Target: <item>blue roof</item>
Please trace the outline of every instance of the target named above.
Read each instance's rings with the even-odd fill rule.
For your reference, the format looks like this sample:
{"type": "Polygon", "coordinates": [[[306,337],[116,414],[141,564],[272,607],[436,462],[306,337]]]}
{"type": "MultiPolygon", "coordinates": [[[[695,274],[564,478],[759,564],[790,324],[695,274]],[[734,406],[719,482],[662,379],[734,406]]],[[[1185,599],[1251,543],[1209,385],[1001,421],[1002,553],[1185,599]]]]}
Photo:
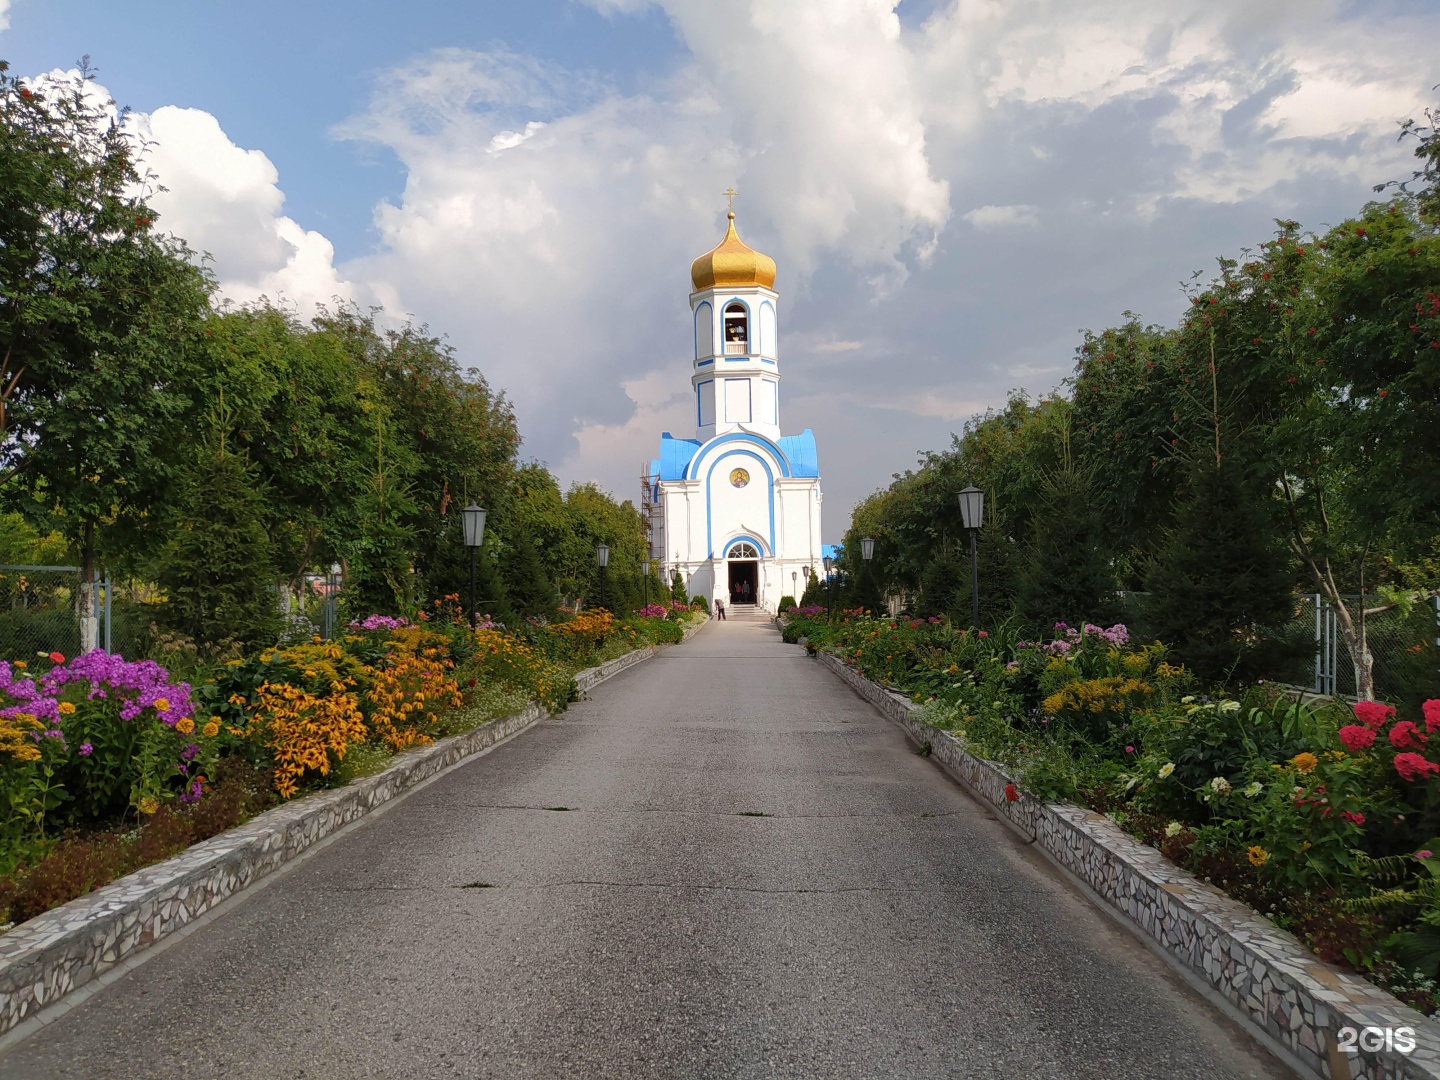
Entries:
{"type": "Polygon", "coordinates": [[[664,432],[661,437],[660,456],[658,463],[659,478],[663,481],[684,479],[686,469],[702,444],[697,440],[676,439],[668,432],[664,432]]]}
{"type": "Polygon", "coordinates": [[[815,478],[819,476],[818,465],[818,454],[814,435],[812,429],[805,429],[801,434],[793,436],[782,436],[778,441],[779,448],[790,462],[792,475],[796,477],[815,478]]]}
{"type": "Polygon", "coordinates": [[[822,544],[821,551],[821,558],[829,557],[833,559],[838,558],[843,548],[843,545],[831,544],[822,544]]]}
{"type": "MultiPolygon", "coordinates": [[[[669,431],[661,435],[660,456],[657,462],[652,462],[652,475],[658,471],[660,481],[684,480],[687,468],[702,446],[699,440],[675,438],[669,431]]],[[[800,435],[781,437],[775,444],[789,466],[791,477],[818,478],[818,454],[812,429],[805,429],[800,435]]]]}

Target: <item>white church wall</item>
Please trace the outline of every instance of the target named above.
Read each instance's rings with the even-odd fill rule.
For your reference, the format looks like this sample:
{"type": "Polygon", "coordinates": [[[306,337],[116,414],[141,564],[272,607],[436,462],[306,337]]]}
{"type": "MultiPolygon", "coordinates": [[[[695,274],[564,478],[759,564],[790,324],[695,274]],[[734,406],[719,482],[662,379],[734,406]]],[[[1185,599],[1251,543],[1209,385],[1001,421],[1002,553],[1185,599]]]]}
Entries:
{"type": "Polygon", "coordinates": [[[772,531],[770,475],[774,472],[760,455],[747,449],[724,452],[705,468],[708,503],[708,541],[716,557],[722,557],[725,543],[742,530],[760,542],[763,554],[771,552],[774,539],[772,531]],[[744,487],[735,487],[730,477],[738,469],[743,469],[749,478],[744,487]]]}
{"type": "Polygon", "coordinates": [[[776,393],[777,386],[776,381],[762,378],[754,381],[754,421],[759,424],[774,425],[778,423],[776,393]]]}
{"type": "Polygon", "coordinates": [[[716,404],[715,383],[713,379],[698,384],[697,388],[698,400],[699,427],[713,427],[716,422],[716,404]]]}
{"type": "Polygon", "coordinates": [[[777,335],[776,314],[774,305],[767,301],[761,304],[759,310],[759,351],[762,355],[772,358],[777,358],[777,335]]]}
{"type": "Polygon", "coordinates": [[[708,302],[701,302],[697,307],[694,314],[695,332],[696,359],[703,359],[714,355],[714,315],[712,307],[708,302]]]}
{"type": "Polygon", "coordinates": [[[752,423],[751,379],[745,378],[731,378],[725,380],[725,408],[724,419],[726,423],[752,423]]]}

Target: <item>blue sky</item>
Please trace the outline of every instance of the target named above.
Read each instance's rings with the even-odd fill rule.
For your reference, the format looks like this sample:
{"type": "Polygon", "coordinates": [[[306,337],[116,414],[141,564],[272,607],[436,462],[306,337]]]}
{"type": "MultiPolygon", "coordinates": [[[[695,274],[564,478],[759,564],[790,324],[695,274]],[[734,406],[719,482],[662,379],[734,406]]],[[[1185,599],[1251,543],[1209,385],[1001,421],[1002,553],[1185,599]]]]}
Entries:
{"type": "Polygon", "coordinates": [[[426,322],[515,401],[528,452],[568,479],[593,479],[629,498],[662,430],[690,435],[688,263],[721,236],[725,187],[735,184],[741,235],[779,262],[784,428],[814,427],[821,455],[827,540],[843,532],[852,504],[1016,388],[1045,394],[1067,375],[1081,328],[1114,325],[1126,310],[1172,325],[1183,305],[1178,282],[1266,239],[1279,216],[1319,229],[1360,208],[1374,183],[1409,174],[1394,124],[1440,101],[1440,0],[904,0],[535,0],[529,4],[405,3],[0,0],[0,54],[24,77],[68,68],[86,52],[150,149],[150,166],[169,190],[155,198],[162,222],[209,255],[223,294],[241,304],[268,295],[306,313],[335,295],[426,322]]]}

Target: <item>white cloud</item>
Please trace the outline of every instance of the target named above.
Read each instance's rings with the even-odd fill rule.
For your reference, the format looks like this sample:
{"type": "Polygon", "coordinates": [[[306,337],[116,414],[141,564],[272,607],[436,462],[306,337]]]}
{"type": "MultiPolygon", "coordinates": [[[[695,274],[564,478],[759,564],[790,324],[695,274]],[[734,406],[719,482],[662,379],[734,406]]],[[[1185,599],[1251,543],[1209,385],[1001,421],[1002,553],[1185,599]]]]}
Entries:
{"type": "Polygon", "coordinates": [[[978,230],[985,231],[1018,227],[1036,227],[1039,223],[1037,206],[1025,204],[1013,204],[1011,205],[985,205],[965,213],[962,217],[978,230]]]}
{"type": "Polygon", "coordinates": [[[165,106],[149,114],[130,114],[126,127],[147,145],[145,164],[165,190],[156,191],[150,201],[159,214],[159,227],[185,239],[196,251],[210,254],[223,296],[242,304],[263,296],[292,303],[302,314],[309,315],[316,304],[330,303],[336,296],[352,297],[355,289],[335,271],[333,245],[321,233],[307,230],[283,213],[284,198],[276,168],[264,152],[240,148],[230,140],[215,117],[203,110],[165,106]]]}
{"type": "Polygon", "coordinates": [[[9,28],[9,10],[11,6],[11,0],[0,0],[0,33],[9,28]]]}

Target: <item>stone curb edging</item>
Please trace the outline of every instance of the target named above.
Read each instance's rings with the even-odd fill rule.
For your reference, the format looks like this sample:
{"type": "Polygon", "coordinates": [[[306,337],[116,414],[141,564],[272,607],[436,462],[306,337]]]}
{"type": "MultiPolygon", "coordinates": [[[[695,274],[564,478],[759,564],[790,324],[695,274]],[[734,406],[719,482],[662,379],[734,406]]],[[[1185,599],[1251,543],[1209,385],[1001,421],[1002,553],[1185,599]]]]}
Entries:
{"type": "MultiPolygon", "coordinates": [[[[321,841],[458,762],[523,731],[548,714],[533,703],[519,712],[400,756],[383,771],[334,790],[320,792],[268,810],[244,824],[195,845],[175,857],[144,868],[30,920],[0,936],[0,1036],[137,953],[184,928],[227,899],[262,880],[321,841]]],[[[654,656],[663,646],[648,646],[576,674],[575,683],[582,694],[615,675],[654,656]]],[[[704,626],[686,627],[685,640],[704,626]]]]}
{"type": "Polygon", "coordinates": [[[1270,1044],[1310,1075],[1336,1080],[1440,1080],[1440,1025],[1363,979],[1322,962],[1292,936],[1252,910],[1176,866],[1155,849],[1136,841],[1105,816],[1072,804],[1042,802],[1024,794],[1016,801],[1007,801],[1004,788],[1013,781],[998,765],[970,754],[952,734],[921,723],[913,714],[921,707],[867,678],[824,650],[818,658],[885,715],[902,726],[917,744],[930,743],[932,757],[1001,819],[1034,842],[1044,854],[1086,886],[1185,973],[1209,989],[1270,1044]],[[1342,1052],[1337,1041],[1342,1028],[1412,1029],[1417,1048],[1407,1055],[1393,1050],[1342,1052]]]}

